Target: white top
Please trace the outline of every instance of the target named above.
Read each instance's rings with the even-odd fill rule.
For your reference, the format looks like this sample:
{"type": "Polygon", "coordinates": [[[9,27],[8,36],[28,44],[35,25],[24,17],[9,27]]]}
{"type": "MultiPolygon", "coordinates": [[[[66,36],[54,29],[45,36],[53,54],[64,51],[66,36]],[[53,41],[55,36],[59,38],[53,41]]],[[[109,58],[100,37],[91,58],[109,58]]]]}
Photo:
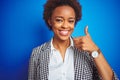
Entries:
{"type": "Polygon", "coordinates": [[[71,37],[70,40],[70,46],[66,49],[64,63],[62,57],[60,53],[57,49],[55,49],[52,43],[53,39],[51,41],[51,51],[50,56],[49,71],[49,80],[74,80],[74,58],[73,45],[73,41],[71,37]]]}

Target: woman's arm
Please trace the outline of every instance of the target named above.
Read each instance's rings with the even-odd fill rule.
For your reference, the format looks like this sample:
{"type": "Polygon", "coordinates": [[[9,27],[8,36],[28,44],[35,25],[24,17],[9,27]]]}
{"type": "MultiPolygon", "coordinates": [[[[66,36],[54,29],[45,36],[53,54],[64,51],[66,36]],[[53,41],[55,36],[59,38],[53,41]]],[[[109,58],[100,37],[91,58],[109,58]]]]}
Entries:
{"type": "MultiPolygon", "coordinates": [[[[94,62],[96,65],[98,71],[103,80],[113,80],[113,76],[114,76],[113,72],[110,66],[104,57],[101,51],[100,50],[98,57],[94,58],[94,62]]],[[[88,32],[88,25],[85,29],[85,33],[86,35],[81,37],[75,38],[74,39],[75,46],[79,49],[85,50],[89,52],[90,56],[93,51],[98,51],[99,48],[97,46],[92,40],[88,32]]]]}
{"type": "Polygon", "coordinates": [[[35,59],[36,57],[34,55],[35,51],[34,49],[30,58],[29,65],[28,76],[28,80],[36,80],[36,63],[35,59]]]}

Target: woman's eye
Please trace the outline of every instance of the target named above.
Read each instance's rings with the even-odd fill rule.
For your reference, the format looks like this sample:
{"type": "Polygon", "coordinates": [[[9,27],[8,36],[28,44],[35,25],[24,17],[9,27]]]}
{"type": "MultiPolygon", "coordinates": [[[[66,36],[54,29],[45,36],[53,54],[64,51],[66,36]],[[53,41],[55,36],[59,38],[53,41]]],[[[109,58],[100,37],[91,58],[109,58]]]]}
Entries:
{"type": "Polygon", "coordinates": [[[69,20],[69,23],[74,23],[76,21],[72,20],[69,20]]]}
{"type": "Polygon", "coordinates": [[[56,19],[56,22],[60,22],[59,23],[63,21],[64,20],[58,19],[56,19]]]}

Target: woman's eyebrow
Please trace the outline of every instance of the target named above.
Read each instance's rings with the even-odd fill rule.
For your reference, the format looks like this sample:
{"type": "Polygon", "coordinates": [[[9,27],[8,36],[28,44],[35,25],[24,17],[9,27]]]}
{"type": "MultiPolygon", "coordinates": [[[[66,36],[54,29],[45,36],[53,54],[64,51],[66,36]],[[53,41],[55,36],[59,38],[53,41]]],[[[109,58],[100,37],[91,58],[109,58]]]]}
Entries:
{"type": "Polygon", "coordinates": [[[61,16],[55,16],[55,18],[64,18],[61,16]]]}
{"type": "MultiPolygon", "coordinates": [[[[64,20],[64,17],[60,16],[55,16],[55,18],[63,18],[64,20]]],[[[75,19],[75,17],[70,17],[67,19],[75,19]]]]}
{"type": "Polygon", "coordinates": [[[75,21],[75,18],[73,17],[68,18],[73,20],[74,19],[75,21]]]}

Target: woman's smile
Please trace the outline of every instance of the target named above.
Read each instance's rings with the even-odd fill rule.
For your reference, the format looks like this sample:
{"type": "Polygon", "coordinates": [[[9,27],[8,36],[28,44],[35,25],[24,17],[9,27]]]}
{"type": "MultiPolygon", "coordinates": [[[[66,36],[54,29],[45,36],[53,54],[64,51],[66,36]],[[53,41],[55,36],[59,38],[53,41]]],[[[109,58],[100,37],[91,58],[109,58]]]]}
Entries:
{"type": "Polygon", "coordinates": [[[69,32],[69,30],[60,30],[59,33],[61,36],[68,36],[69,32]]]}

